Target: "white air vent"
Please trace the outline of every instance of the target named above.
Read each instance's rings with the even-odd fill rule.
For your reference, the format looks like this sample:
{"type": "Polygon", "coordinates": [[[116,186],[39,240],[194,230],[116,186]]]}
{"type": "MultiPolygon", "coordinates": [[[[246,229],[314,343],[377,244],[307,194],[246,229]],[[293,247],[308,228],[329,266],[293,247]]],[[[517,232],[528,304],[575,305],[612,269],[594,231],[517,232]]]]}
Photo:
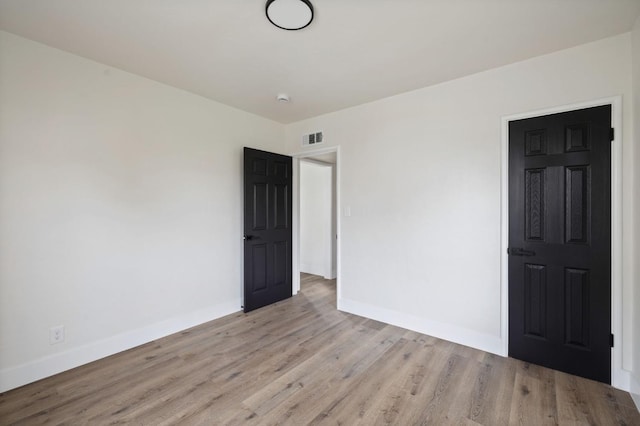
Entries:
{"type": "Polygon", "coordinates": [[[323,133],[322,131],[314,133],[308,134],[303,135],[302,141],[302,145],[305,146],[314,145],[319,144],[323,142],[323,133]]]}

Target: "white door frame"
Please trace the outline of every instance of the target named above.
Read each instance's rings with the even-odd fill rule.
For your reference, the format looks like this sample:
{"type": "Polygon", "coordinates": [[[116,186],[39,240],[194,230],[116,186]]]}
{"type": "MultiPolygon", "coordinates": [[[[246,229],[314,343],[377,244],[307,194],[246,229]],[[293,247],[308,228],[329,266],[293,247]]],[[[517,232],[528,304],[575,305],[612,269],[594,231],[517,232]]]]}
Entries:
{"type": "Polygon", "coordinates": [[[509,165],[508,160],[508,127],[510,121],[605,105],[612,105],[611,118],[612,126],[615,130],[614,139],[612,143],[611,170],[611,301],[611,318],[612,332],[616,337],[615,345],[612,349],[611,366],[611,372],[612,386],[628,391],[630,386],[630,373],[623,369],[622,358],[623,333],[622,322],[622,169],[622,96],[617,96],[512,115],[502,117],[501,176],[501,339],[503,343],[502,356],[508,356],[508,328],[509,324],[508,311],[508,258],[507,254],[508,242],[509,199],[508,194],[509,165]]]}
{"type": "Polygon", "coordinates": [[[307,151],[300,153],[293,154],[293,215],[292,222],[293,226],[292,247],[292,291],[295,296],[300,290],[300,169],[299,164],[301,159],[307,158],[329,153],[336,152],[335,177],[335,195],[336,203],[334,207],[335,211],[337,240],[336,249],[336,263],[337,299],[340,300],[341,296],[341,239],[340,192],[341,184],[340,161],[340,146],[335,146],[307,151]]]}

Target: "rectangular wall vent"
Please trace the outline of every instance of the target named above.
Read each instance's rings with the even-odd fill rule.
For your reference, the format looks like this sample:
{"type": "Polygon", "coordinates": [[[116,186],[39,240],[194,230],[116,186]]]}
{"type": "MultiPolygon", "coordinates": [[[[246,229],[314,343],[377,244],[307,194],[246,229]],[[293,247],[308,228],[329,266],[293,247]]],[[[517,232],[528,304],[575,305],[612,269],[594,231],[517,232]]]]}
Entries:
{"type": "Polygon", "coordinates": [[[303,135],[302,140],[302,145],[305,146],[314,145],[319,144],[323,142],[323,133],[322,131],[314,133],[308,134],[303,135]]]}

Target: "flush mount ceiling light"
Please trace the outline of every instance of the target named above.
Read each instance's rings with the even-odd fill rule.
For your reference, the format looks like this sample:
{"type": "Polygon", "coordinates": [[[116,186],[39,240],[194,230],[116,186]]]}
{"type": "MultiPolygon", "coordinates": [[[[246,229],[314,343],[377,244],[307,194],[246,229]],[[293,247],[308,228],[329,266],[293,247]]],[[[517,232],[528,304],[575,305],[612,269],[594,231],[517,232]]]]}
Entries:
{"type": "Polygon", "coordinates": [[[266,16],[272,24],[279,28],[287,30],[299,30],[309,25],[313,21],[314,11],[311,2],[307,0],[268,0],[266,3],[266,16]]]}

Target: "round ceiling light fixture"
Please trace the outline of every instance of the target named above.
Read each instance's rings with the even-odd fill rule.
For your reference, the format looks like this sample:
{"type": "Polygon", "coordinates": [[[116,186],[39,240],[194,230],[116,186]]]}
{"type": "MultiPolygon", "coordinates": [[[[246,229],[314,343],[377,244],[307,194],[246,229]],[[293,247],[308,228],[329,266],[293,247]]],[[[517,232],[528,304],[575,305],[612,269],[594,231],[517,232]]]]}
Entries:
{"type": "Polygon", "coordinates": [[[310,0],[267,0],[265,9],[267,17],[272,24],[279,28],[287,30],[299,30],[305,28],[312,22],[314,15],[314,10],[310,0]]]}

